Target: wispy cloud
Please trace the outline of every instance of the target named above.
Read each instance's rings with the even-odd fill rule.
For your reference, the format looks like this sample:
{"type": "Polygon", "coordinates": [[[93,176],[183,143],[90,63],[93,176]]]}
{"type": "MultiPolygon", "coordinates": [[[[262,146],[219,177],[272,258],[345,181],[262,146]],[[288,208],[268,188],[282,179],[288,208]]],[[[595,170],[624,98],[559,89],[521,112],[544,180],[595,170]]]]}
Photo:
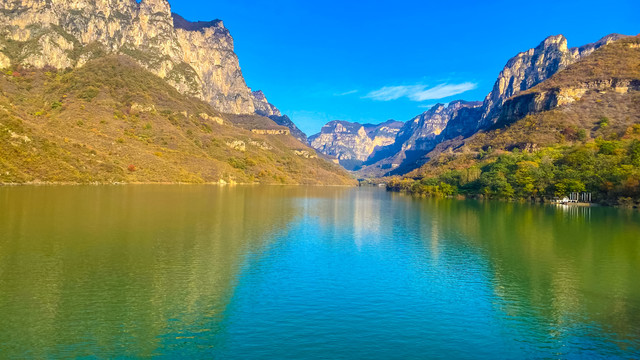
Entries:
{"type": "Polygon", "coordinates": [[[405,97],[413,101],[436,100],[463,93],[476,88],[478,84],[468,82],[457,84],[452,84],[444,83],[430,88],[426,85],[392,86],[386,86],[374,91],[369,92],[365,97],[378,101],[390,101],[405,97]]]}
{"type": "Polygon", "coordinates": [[[352,90],[340,93],[335,93],[334,96],[344,96],[354,94],[358,92],[359,91],[355,89],[353,90],[352,90]]]}
{"type": "Polygon", "coordinates": [[[433,103],[430,103],[432,104],[423,104],[417,106],[420,108],[431,108],[437,104],[433,103]]]}

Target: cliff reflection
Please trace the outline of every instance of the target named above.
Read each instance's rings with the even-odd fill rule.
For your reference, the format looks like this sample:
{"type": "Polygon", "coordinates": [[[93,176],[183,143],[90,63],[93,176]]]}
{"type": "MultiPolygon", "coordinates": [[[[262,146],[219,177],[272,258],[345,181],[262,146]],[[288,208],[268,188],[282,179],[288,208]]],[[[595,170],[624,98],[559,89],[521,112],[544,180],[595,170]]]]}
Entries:
{"type": "Polygon", "coordinates": [[[122,352],[125,356],[153,356],[160,345],[168,349],[182,347],[188,342],[211,341],[233,291],[244,254],[263,247],[271,234],[283,228],[301,213],[294,203],[295,193],[278,187],[252,188],[131,186],[127,187],[29,187],[14,189],[0,189],[0,245],[0,347],[5,357],[70,357],[122,352]],[[136,349],[134,354],[120,349],[136,349]]]}
{"type": "MultiPolygon", "coordinates": [[[[441,228],[432,230],[448,236],[448,247],[458,247],[472,244],[476,251],[488,259],[495,294],[502,300],[494,305],[505,314],[507,321],[517,322],[532,315],[540,320],[529,325],[553,337],[562,336],[559,331],[579,323],[595,326],[594,331],[610,332],[620,348],[639,345],[636,340],[640,337],[640,291],[637,277],[640,272],[640,219],[637,213],[598,208],[562,208],[491,202],[427,201],[420,200],[423,222],[439,223],[441,228]]],[[[438,235],[431,235],[432,244],[438,235]]]]}

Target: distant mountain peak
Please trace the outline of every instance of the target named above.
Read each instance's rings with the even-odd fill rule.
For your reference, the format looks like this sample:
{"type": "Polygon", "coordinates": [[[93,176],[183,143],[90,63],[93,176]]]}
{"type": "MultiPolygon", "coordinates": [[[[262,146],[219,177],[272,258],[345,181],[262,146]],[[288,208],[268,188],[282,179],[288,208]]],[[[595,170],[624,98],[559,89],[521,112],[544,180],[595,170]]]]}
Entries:
{"type": "Polygon", "coordinates": [[[210,21],[199,21],[193,22],[187,20],[178,14],[176,13],[172,13],[173,23],[175,28],[181,29],[189,31],[200,31],[212,27],[221,28],[225,28],[222,20],[217,19],[210,21]]]}

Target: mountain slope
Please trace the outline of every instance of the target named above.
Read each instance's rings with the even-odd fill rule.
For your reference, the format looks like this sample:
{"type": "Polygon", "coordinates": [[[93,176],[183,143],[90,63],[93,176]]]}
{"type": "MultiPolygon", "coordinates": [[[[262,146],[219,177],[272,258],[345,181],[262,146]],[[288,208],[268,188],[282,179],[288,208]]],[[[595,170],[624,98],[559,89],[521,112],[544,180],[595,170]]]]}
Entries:
{"type": "Polygon", "coordinates": [[[459,100],[451,102],[447,105],[437,104],[427,111],[405,123],[398,133],[395,141],[381,149],[365,163],[366,167],[359,172],[365,175],[380,175],[388,171],[405,173],[409,170],[413,169],[420,156],[429,151],[437,144],[440,135],[447,127],[451,120],[457,118],[459,113],[463,111],[479,108],[482,103],[459,100]],[[410,167],[407,171],[406,168],[408,164],[410,167]]]}
{"type": "Polygon", "coordinates": [[[596,42],[576,48],[568,48],[566,39],[563,35],[551,36],[546,39],[535,48],[519,54],[509,60],[499,75],[492,90],[485,99],[483,105],[483,113],[476,130],[487,128],[495,123],[503,103],[509,98],[546,80],[566,67],[591,54],[597,49],[626,36],[618,34],[610,34],[596,42]]]}
{"type": "Polygon", "coordinates": [[[466,139],[447,140],[438,145],[428,156],[431,160],[419,169],[408,175],[415,180],[394,181],[391,187],[423,194],[462,194],[510,198],[515,197],[540,199],[566,195],[570,192],[588,191],[593,193],[596,201],[612,204],[625,204],[633,206],[634,202],[640,202],[640,36],[621,39],[598,49],[537,85],[506,100],[494,125],[486,131],[479,132],[466,139]]]}
{"type": "Polygon", "coordinates": [[[277,124],[288,128],[294,137],[303,143],[307,143],[307,137],[305,133],[299,129],[287,115],[283,115],[275,106],[268,101],[264,93],[260,90],[256,91],[252,91],[253,100],[256,114],[270,118],[273,121],[277,124]]]}
{"type": "Polygon", "coordinates": [[[309,136],[309,142],[312,147],[318,151],[326,155],[337,158],[340,164],[344,167],[350,170],[358,169],[371,156],[381,148],[394,142],[402,123],[391,120],[377,125],[371,124],[367,124],[363,125],[359,123],[335,120],[330,122],[323,126],[320,133],[309,136]]]}
{"type": "Polygon", "coordinates": [[[16,66],[49,67],[60,69],[80,67],[89,60],[107,54],[126,54],[146,69],[166,80],[181,93],[195,96],[210,103],[217,111],[239,114],[252,114],[254,110],[252,95],[243,78],[234,49],[233,40],[221,21],[191,23],[176,14],[172,14],[169,3],[165,0],[143,0],[139,3],[133,0],[78,1],[62,0],[34,0],[30,1],[0,1],[0,50],[3,54],[0,61],[16,66]]]}
{"type": "Polygon", "coordinates": [[[502,106],[506,100],[544,81],[579,60],[588,56],[596,50],[610,43],[625,37],[624,35],[611,34],[594,43],[577,48],[568,48],[566,38],[561,35],[548,37],[536,47],[516,55],[508,61],[499,75],[492,90],[482,103],[457,101],[446,106],[439,104],[428,111],[407,122],[396,142],[379,152],[377,156],[369,160],[364,168],[359,171],[359,175],[365,177],[404,174],[424,164],[429,158],[424,156],[435,148],[437,144],[458,138],[465,138],[481,130],[494,126],[502,112],[502,106]]]}
{"type": "Polygon", "coordinates": [[[289,129],[279,126],[267,118],[255,115],[233,115],[220,113],[205,102],[180,93],[162,79],[145,70],[128,56],[110,55],[89,61],[80,68],[58,71],[17,68],[3,72],[0,79],[0,183],[51,182],[65,183],[162,182],[250,182],[296,184],[352,184],[353,180],[341,168],[317,157],[314,151],[289,135],[289,129]]]}

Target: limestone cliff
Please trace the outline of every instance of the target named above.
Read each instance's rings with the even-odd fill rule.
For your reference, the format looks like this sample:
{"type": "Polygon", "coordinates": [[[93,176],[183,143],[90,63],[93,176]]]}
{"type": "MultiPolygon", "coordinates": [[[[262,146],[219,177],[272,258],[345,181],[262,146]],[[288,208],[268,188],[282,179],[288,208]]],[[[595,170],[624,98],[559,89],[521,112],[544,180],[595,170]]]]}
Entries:
{"type": "Polygon", "coordinates": [[[478,102],[469,102],[460,100],[450,102],[448,105],[438,104],[427,111],[408,121],[398,135],[397,141],[401,143],[401,151],[404,152],[410,150],[430,150],[434,141],[445,129],[452,118],[456,117],[461,109],[472,108],[476,108],[482,105],[478,102]]]}
{"type": "Polygon", "coordinates": [[[483,102],[453,102],[447,107],[439,105],[407,122],[398,135],[395,143],[382,149],[367,161],[366,166],[361,172],[364,176],[405,173],[419,166],[428,159],[426,155],[440,143],[468,137],[479,131],[486,130],[504,123],[511,122],[530,113],[549,109],[579,99],[580,95],[592,88],[618,88],[633,87],[635,83],[623,82],[617,85],[608,84],[610,79],[604,78],[575,88],[557,89],[550,89],[532,94],[523,94],[528,90],[544,82],[563,70],[582,59],[588,58],[595,50],[627,36],[616,34],[611,34],[594,43],[575,48],[568,48],[566,38],[561,35],[548,37],[536,47],[518,54],[509,60],[499,75],[492,89],[483,102]]]}
{"type": "Polygon", "coordinates": [[[291,135],[306,145],[307,142],[307,137],[305,133],[299,129],[287,115],[283,115],[280,110],[268,101],[265,95],[260,89],[256,91],[252,91],[253,101],[256,114],[267,117],[278,125],[289,128],[291,135]]]}
{"type": "Polygon", "coordinates": [[[370,157],[366,163],[367,167],[363,171],[367,173],[375,173],[379,174],[380,170],[396,169],[404,163],[413,163],[417,157],[433,149],[440,138],[441,133],[444,131],[451,120],[457,118],[460,112],[472,109],[479,109],[482,103],[458,100],[452,102],[447,105],[443,104],[437,104],[427,111],[417,116],[404,124],[393,143],[379,150],[374,156],[370,157]]]}
{"type": "Polygon", "coordinates": [[[398,133],[404,124],[401,122],[393,120],[389,120],[385,122],[377,125],[373,124],[367,124],[363,125],[368,135],[372,139],[375,150],[387,146],[394,143],[398,133]]]}
{"type": "Polygon", "coordinates": [[[169,3],[165,0],[142,0],[139,4],[134,0],[78,0],[3,0],[0,4],[0,67],[19,65],[41,68],[47,66],[59,69],[80,67],[90,59],[111,53],[128,55],[148,70],[164,79],[182,93],[198,97],[208,102],[217,110],[228,113],[249,114],[254,112],[253,97],[243,78],[233,46],[233,39],[221,21],[191,23],[176,14],[172,14],[169,3]]]}
{"type": "Polygon", "coordinates": [[[505,101],[499,116],[494,127],[510,124],[526,116],[560,107],[567,107],[590,94],[605,94],[609,92],[620,94],[640,91],[640,36],[626,38],[590,54],[581,61],[568,67],[563,71],[556,74],[546,81],[505,101]]]}
{"type": "Polygon", "coordinates": [[[320,133],[313,135],[309,138],[309,142],[312,147],[323,154],[337,158],[340,164],[351,170],[356,169],[372,155],[376,149],[393,143],[402,123],[396,121],[390,120],[379,125],[367,124],[363,125],[358,123],[343,121],[331,121],[322,128],[320,133]]]}
{"type": "Polygon", "coordinates": [[[500,73],[491,91],[484,100],[482,116],[476,129],[482,129],[490,126],[496,122],[502,106],[507,99],[538,84],[554,75],[554,74],[590,54],[595,50],[625,36],[617,34],[610,34],[597,42],[585,45],[578,48],[568,48],[566,39],[563,35],[551,36],[547,38],[536,47],[521,53],[510,59],[500,73]]]}
{"type": "Polygon", "coordinates": [[[256,114],[268,117],[274,115],[279,116],[283,115],[281,113],[275,106],[268,102],[267,98],[261,90],[256,91],[252,91],[253,102],[256,114]]]}

